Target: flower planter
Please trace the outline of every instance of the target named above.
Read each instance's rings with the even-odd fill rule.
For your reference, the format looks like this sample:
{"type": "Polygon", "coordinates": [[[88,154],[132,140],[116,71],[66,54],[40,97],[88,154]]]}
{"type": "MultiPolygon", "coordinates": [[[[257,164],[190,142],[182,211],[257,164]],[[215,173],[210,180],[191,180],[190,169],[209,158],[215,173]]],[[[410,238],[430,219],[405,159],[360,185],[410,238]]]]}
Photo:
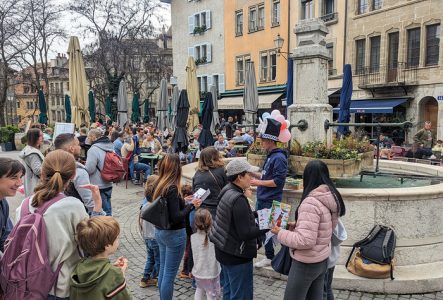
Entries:
{"type": "Polygon", "coordinates": [[[263,168],[267,155],[255,154],[247,153],[247,160],[250,164],[254,166],[258,166],[261,170],[263,168]]]}
{"type": "MultiPolygon", "coordinates": [[[[367,168],[373,165],[373,161],[371,157],[369,153],[362,153],[360,159],[334,160],[336,159],[318,159],[325,163],[328,167],[331,178],[346,178],[353,177],[357,175],[361,172],[362,168],[367,168]]],[[[304,169],[308,163],[312,160],[316,160],[316,158],[307,157],[301,156],[297,156],[291,155],[289,159],[289,164],[290,170],[294,172],[298,175],[303,175],[304,169]]]]}

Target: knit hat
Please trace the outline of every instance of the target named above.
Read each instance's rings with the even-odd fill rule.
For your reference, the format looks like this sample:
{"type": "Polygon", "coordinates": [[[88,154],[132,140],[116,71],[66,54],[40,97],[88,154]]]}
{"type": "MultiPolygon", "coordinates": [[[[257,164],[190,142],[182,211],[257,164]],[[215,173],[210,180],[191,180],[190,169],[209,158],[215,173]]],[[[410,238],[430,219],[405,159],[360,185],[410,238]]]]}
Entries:
{"type": "Polygon", "coordinates": [[[265,128],[263,128],[263,132],[260,134],[260,138],[265,139],[267,139],[275,141],[279,141],[278,137],[279,137],[280,132],[281,124],[280,122],[272,118],[267,118],[265,124],[265,128]]]}
{"type": "Polygon", "coordinates": [[[226,169],[226,174],[227,176],[231,176],[239,174],[243,172],[258,172],[259,168],[255,166],[250,165],[245,159],[233,159],[227,164],[226,169]]]}

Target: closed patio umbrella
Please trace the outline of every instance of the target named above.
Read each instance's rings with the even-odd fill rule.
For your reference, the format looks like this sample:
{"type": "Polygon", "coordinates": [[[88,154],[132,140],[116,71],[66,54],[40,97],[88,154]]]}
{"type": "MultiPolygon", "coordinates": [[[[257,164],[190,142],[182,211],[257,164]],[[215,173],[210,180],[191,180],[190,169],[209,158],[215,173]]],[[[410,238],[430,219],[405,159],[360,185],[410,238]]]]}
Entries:
{"type": "Polygon", "coordinates": [[[287,104],[286,108],[293,104],[293,61],[292,59],[288,59],[288,69],[286,93],[286,98],[287,104]]]}
{"type": "Polygon", "coordinates": [[[140,120],[139,94],[137,93],[136,92],[133,96],[132,106],[132,110],[131,119],[132,123],[135,124],[139,122],[140,120]]]}
{"type": "Polygon", "coordinates": [[[95,100],[94,95],[92,90],[90,90],[88,94],[89,110],[90,119],[91,123],[95,122],[96,116],[96,111],[95,100]]]}
{"type": "Polygon", "coordinates": [[[168,102],[167,87],[167,83],[166,79],[162,79],[160,85],[160,93],[159,98],[157,102],[156,112],[157,122],[157,128],[163,131],[167,128],[168,128],[168,102]]]}
{"type": "Polygon", "coordinates": [[[69,60],[69,82],[71,102],[71,107],[74,124],[78,127],[83,123],[88,123],[88,120],[90,120],[89,113],[87,106],[87,96],[88,98],[87,86],[85,68],[78,37],[72,36],[70,39],[68,50],[69,60]]]}
{"type": "Polygon", "coordinates": [[[200,95],[197,77],[196,74],[196,65],[193,57],[188,57],[188,60],[186,68],[187,77],[186,78],[186,85],[187,93],[189,101],[190,108],[189,121],[189,125],[188,130],[192,132],[199,123],[198,114],[200,111],[200,95]]]}
{"type": "Polygon", "coordinates": [[[212,95],[209,91],[208,93],[206,93],[205,99],[203,104],[202,115],[202,130],[199,136],[198,141],[203,149],[214,144],[214,141],[213,136],[211,132],[211,125],[213,117],[213,104],[212,95]]]}
{"type": "Polygon", "coordinates": [[[182,152],[186,153],[189,143],[188,136],[186,130],[186,125],[188,117],[189,111],[189,103],[187,94],[187,90],[181,90],[177,106],[177,113],[176,126],[174,132],[172,143],[172,146],[175,152],[182,152]]]}
{"type": "MultiPolygon", "coordinates": [[[[346,64],[344,67],[342,87],[340,97],[340,105],[338,123],[350,123],[350,110],[352,94],[353,89],[352,78],[352,72],[350,64],[346,64]]],[[[348,126],[339,126],[337,129],[338,136],[344,136],[350,133],[348,126]]]]}
{"type": "Polygon", "coordinates": [[[107,96],[105,100],[105,111],[106,117],[107,115],[110,119],[112,115],[112,104],[110,96],[107,96]]]}
{"type": "Polygon", "coordinates": [[[144,108],[144,113],[143,122],[145,123],[149,122],[149,99],[145,99],[144,108]]]}
{"type": "Polygon", "coordinates": [[[69,95],[66,94],[65,97],[65,109],[66,123],[71,123],[72,112],[71,111],[71,103],[69,95]]]}
{"type": "Polygon", "coordinates": [[[176,127],[176,123],[177,109],[178,101],[180,93],[178,86],[175,86],[173,89],[172,99],[171,100],[171,115],[170,126],[172,129],[176,127]]]}
{"type": "Polygon", "coordinates": [[[244,93],[243,98],[244,110],[246,117],[246,124],[250,124],[253,125],[249,128],[253,128],[255,132],[255,125],[256,117],[258,109],[258,93],[256,80],[255,73],[254,62],[250,61],[247,66],[247,71],[245,81],[244,93]]]}
{"type": "Polygon", "coordinates": [[[217,125],[220,126],[220,121],[218,111],[218,103],[216,86],[214,85],[213,84],[210,88],[210,91],[212,95],[213,105],[213,116],[211,124],[211,131],[214,135],[216,133],[216,129],[217,125]]]}
{"type": "Polygon", "coordinates": [[[39,123],[43,124],[47,124],[48,120],[47,113],[47,108],[45,99],[44,94],[42,89],[41,88],[38,92],[38,106],[40,111],[39,116],[39,123]]]}
{"type": "Polygon", "coordinates": [[[123,127],[128,120],[128,113],[127,115],[128,107],[128,102],[126,84],[124,79],[120,81],[119,85],[117,103],[117,123],[118,125],[123,127]]]}

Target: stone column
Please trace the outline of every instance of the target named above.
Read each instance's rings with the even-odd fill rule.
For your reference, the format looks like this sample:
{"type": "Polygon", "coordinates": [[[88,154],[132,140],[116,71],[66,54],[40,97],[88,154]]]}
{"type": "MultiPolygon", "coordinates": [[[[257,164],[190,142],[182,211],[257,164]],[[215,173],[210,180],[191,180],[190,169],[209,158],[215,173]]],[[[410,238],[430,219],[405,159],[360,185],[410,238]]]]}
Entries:
{"type": "Polygon", "coordinates": [[[327,88],[328,80],[328,62],[329,54],[326,48],[325,37],[328,32],[327,28],[320,19],[301,20],[296,26],[294,30],[297,40],[297,46],[292,52],[290,56],[294,64],[294,69],[293,84],[294,88],[293,99],[293,104],[288,107],[288,114],[291,124],[296,124],[301,120],[306,120],[308,123],[308,130],[302,131],[294,127],[291,132],[293,136],[303,145],[308,142],[317,141],[322,141],[332,142],[332,130],[325,131],[323,122],[327,119],[332,122],[332,108],[328,102],[327,88]]]}

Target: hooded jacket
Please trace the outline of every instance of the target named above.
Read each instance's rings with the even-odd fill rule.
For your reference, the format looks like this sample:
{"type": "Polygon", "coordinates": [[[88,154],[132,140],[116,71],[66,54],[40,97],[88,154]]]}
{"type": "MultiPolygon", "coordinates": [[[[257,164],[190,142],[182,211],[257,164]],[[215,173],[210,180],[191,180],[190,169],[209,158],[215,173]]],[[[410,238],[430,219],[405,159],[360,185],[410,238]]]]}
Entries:
{"type": "Polygon", "coordinates": [[[108,259],[97,259],[85,258],[80,261],[75,268],[71,276],[70,299],[73,300],[79,300],[90,299],[99,300],[104,299],[127,300],[132,298],[126,284],[125,278],[122,272],[119,268],[112,266],[108,259]]]}
{"type": "Polygon", "coordinates": [[[90,183],[96,185],[101,189],[106,189],[112,187],[112,182],[108,182],[103,180],[101,176],[101,170],[103,169],[106,152],[114,152],[113,144],[108,137],[99,137],[92,145],[87,154],[87,159],[85,167],[90,177],[90,183]]]}
{"type": "Polygon", "coordinates": [[[281,202],[282,198],[282,194],[284,186],[288,168],[288,162],[287,155],[286,151],[282,149],[276,148],[271,151],[268,155],[265,162],[262,173],[261,180],[273,180],[277,187],[273,187],[257,186],[257,201],[264,203],[272,204],[273,200],[281,202]]]}
{"type": "Polygon", "coordinates": [[[24,178],[24,182],[25,196],[28,197],[32,196],[34,192],[34,188],[36,187],[40,180],[40,176],[41,168],[44,158],[43,154],[38,149],[28,145],[19,153],[19,157],[23,160],[26,171],[24,178]]]}
{"type": "Polygon", "coordinates": [[[298,217],[294,231],[281,229],[278,234],[278,239],[280,243],[289,247],[291,257],[296,260],[303,263],[315,263],[320,262],[328,258],[331,253],[331,244],[332,230],[336,227],[338,220],[338,210],[335,198],[329,189],[327,185],[322,185],[315,189],[303,200],[298,209],[298,217]]]}

